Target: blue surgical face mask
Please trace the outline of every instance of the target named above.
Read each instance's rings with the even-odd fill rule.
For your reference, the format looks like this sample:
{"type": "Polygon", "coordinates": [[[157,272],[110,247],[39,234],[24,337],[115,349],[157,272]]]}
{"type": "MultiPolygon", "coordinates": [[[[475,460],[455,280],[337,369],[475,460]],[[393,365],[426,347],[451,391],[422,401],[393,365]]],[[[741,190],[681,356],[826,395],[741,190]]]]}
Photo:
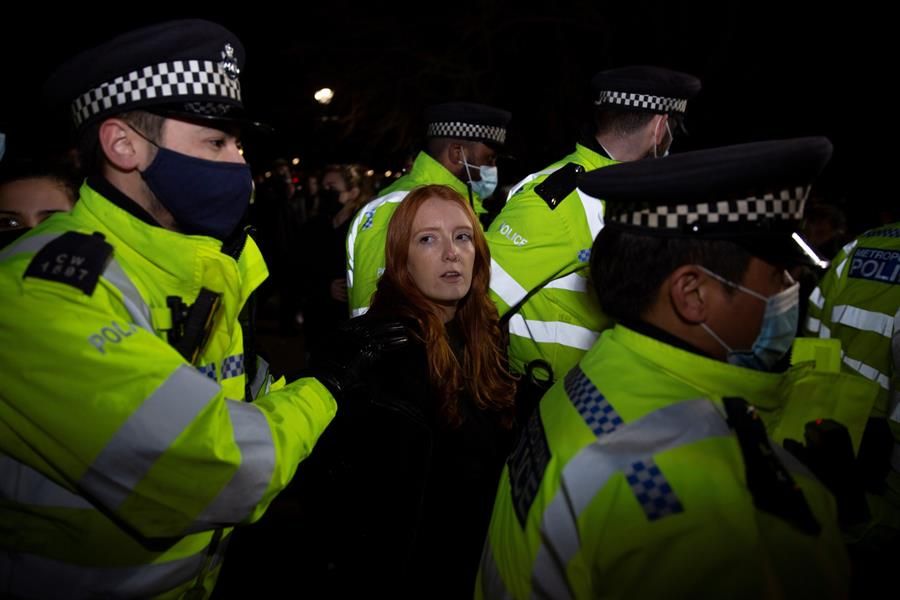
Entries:
{"type": "Polygon", "coordinates": [[[795,282],[785,273],[791,285],[784,290],[769,297],[732,282],[701,266],[703,271],[727,285],[757,298],[766,303],[765,311],[759,333],[750,350],[733,349],[704,323],[700,326],[727,351],[727,363],[762,371],[771,371],[782,357],[788,352],[796,336],[799,314],[799,283],[795,282]]]}
{"type": "Polygon", "coordinates": [[[236,229],[249,205],[253,184],[249,166],[241,163],[214,161],[193,157],[161,147],[147,139],[159,149],[154,159],[141,175],[154,195],[172,215],[183,233],[205,235],[224,240],[236,229]]]}
{"type": "Polygon", "coordinates": [[[468,164],[465,155],[465,151],[463,150],[462,156],[468,182],[473,192],[483,199],[490,197],[496,189],[498,182],[498,170],[496,166],[482,165],[477,167],[468,164]],[[469,169],[478,169],[480,173],[480,181],[472,181],[469,169]]]}

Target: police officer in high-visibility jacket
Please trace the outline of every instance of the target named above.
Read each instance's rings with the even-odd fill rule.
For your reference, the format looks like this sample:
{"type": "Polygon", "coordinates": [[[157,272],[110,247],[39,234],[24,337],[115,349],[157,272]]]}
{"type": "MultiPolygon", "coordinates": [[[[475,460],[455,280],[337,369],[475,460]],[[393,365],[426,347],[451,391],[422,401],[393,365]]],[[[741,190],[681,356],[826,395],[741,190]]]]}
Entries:
{"type": "Polygon", "coordinates": [[[366,204],[356,215],[349,228],[346,242],[348,299],[352,317],[358,316],[366,312],[380,276],[384,269],[386,236],[390,219],[399,204],[414,187],[431,184],[444,184],[468,199],[477,215],[486,213],[481,201],[494,193],[498,180],[498,171],[496,165],[497,151],[504,145],[511,116],[509,112],[485,105],[467,102],[451,102],[430,106],[425,110],[425,119],[427,124],[425,149],[419,152],[410,171],[381,192],[380,196],[366,204]]]}
{"type": "Polygon", "coordinates": [[[250,295],[268,274],[255,242],[237,227],[249,203],[253,183],[236,136],[244,120],[239,79],[245,51],[233,33],[209,21],[187,20],[163,23],[128,33],[68,60],[48,81],[47,96],[71,106],[88,175],[73,212],[54,216],[0,252],[0,363],[3,369],[0,412],[0,595],[18,598],[206,597],[213,587],[232,525],[258,519],[278,492],[285,487],[336,412],[336,398],[352,381],[361,363],[290,383],[274,382],[261,367],[254,378],[247,377],[255,363],[245,353],[239,314],[250,295]]]}
{"type": "Polygon", "coordinates": [[[882,575],[885,579],[893,575],[892,565],[900,556],[900,223],[892,223],[867,231],[844,247],[834,259],[830,268],[810,296],[805,334],[825,339],[839,339],[843,348],[842,361],[844,369],[877,383],[879,392],[860,450],[861,467],[869,493],[868,498],[872,519],[866,526],[848,531],[848,537],[858,550],[875,556],[865,561],[870,565],[882,561],[882,575]]]}
{"type": "Polygon", "coordinates": [[[507,203],[486,232],[492,255],[491,295],[501,316],[509,320],[509,356],[511,369],[519,373],[535,371],[536,379],[551,380],[564,376],[611,322],[599,309],[586,278],[591,245],[603,225],[603,202],[575,188],[576,171],[589,171],[619,162],[664,156],[672,144],[674,132],[681,128],[688,100],[700,90],[700,81],[691,75],[656,67],[633,66],[602,71],[593,78],[595,123],[576,145],[574,152],[540,171],[526,177],[510,190],[507,203]]]}
{"type": "Polygon", "coordinates": [[[814,427],[833,427],[845,401],[874,400],[872,384],[818,364],[815,358],[780,374],[767,370],[788,350],[798,323],[798,288],[784,267],[807,258],[792,238],[812,179],[830,158],[831,144],[824,138],[803,138],[690,152],[656,161],[640,161],[597,170],[583,176],[578,188],[607,202],[607,225],[592,245],[591,276],[602,308],[618,321],[542,399],[502,474],[476,587],[478,598],[807,598],[844,597],[848,584],[848,564],[839,531],[834,499],[812,474],[778,444],[785,436],[802,440],[805,425],[785,427],[793,403],[803,405],[814,427]],[[780,432],[770,440],[762,421],[764,407],[771,429],[780,432]],[[800,397],[791,397],[791,387],[803,390],[800,397]]]}

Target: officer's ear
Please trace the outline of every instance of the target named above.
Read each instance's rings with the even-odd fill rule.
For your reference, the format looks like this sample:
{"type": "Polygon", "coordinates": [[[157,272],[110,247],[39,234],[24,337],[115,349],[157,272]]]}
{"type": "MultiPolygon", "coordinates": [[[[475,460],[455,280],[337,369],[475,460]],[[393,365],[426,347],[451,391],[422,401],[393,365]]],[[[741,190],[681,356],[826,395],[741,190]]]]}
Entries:
{"type": "Polygon", "coordinates": [[[448,146],[448,156],[452,164],[457,165],[463,165],[463,148],[462,144],[458,143],[450,143],[448,146]]]}
{"type": "Polygon", "coordinates": [[[660,114],[658,119],[654,119],[655,122],[653,130],[654,136],[653,143],[657,146],[663,143],[663,141],[667,134],[666,122],[669,118],[667,114],[660,114]]]}
{"type": "Polygon", "coordinates": [[[707,320],[712,296],[711,283],[715,283],[696,265],[683,265],[671,273],[666,281],[670,305],[672,309],[681,321],[693,325],[697,325],[707,320]]]}
{"type": "Polygon", "coordinates": [[[131,172],[141,167],[145,167],[148,162],[148,154],[147,144],[125,121],[115,118],[105,119],[99,128],[99,142],[106,160],[116,169],[125,172],[131,172]]]}

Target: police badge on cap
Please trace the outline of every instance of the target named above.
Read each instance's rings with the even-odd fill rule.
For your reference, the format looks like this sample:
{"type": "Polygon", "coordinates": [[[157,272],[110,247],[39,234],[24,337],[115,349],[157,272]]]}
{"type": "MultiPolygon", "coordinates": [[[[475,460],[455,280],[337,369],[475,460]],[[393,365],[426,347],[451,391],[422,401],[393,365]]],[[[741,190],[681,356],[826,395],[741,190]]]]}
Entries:
{"type": "Polygon", "coordinates": [[[245,118],[239,79],[245,56],[244,49],[238,37],[220,25],[208,21],[191,19],[166,22],[126,33],[71,59],[57,69],[45,85],[45,95],[54,104],[69,103],[75,126],[80,128],[109,116],[139,109],[178,118],[233,122],[256,125],[245,118]]]}

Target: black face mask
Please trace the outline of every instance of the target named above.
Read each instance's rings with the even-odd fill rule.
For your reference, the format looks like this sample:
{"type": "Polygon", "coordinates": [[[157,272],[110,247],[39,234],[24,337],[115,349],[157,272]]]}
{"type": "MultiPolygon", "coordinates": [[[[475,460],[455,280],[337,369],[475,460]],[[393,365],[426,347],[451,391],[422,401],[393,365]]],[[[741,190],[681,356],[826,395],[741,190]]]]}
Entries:
{"type": "Polygon", "coordinates": [[[320,214],[329,217],[333,217],[339,212],[342,207],[339,200],[341,192],[333,189],[321,189],[319,192],[319,197],[320,201],[319,210],[320,214]]]}
{"type": "Polygon", "coordinates": [[[20,228],[3,231],[0,231],[0,249],[3,249],[31,230],[31,228],[20,228]]]}
{"type": "Polygon", "coordinates": [[[249,166],[243,163],[221,162],[197,158],[158,146],[157,154],[149,166],[141,175],[153,193],[172,215],[185,234],[201,234],[223,240],[235,230],[249,205],[253,182],[249,166]]]}

